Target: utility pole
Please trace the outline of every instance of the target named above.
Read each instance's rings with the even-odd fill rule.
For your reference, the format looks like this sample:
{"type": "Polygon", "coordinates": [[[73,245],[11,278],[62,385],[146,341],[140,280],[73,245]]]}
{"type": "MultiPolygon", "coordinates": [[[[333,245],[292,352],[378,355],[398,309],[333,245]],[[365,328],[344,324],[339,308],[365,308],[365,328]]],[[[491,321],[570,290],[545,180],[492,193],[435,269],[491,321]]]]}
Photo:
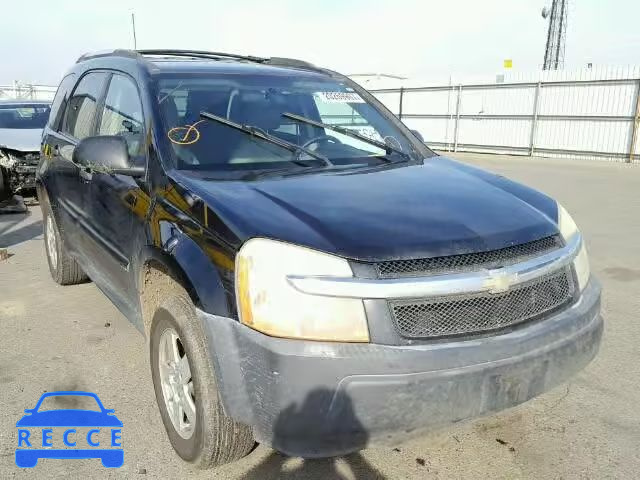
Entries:
{"type": "Polygon", "coordinates": [[[137,50],[137,42],[136,33],[135,20],[135,16],[133,12],[131,14],[132,29],[133,35],[134,50],[137,50]]]}

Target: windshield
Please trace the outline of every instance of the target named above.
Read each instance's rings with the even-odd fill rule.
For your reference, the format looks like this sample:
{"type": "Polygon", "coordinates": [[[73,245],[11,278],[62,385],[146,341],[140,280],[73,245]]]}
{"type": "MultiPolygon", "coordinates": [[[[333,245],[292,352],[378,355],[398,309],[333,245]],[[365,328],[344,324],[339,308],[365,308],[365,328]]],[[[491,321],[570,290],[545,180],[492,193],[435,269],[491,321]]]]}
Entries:
{"type": "Polygon", "coordinates": [[[94,397],[86,395],[53,395],[44,398],[38,408],[38,412],[61,409],[71,409],[97,411],[101,411],[101,409],[94,397]]]}
{"type": "Polygon", "coordinates": [[[373,165],[406,160],[417,156],[411,144],[401,131],[347,84],[334,79],[317,77],[300,78],[277,75],[229,75],[215,76],[173,76],[160,78],[158,99],[163,116],[164,130],[173,150],[178,168],[183,169],[216,171],[297,168],[304,166],[340,166],[373,165]],[[269,137],[276,137],[300,148],[299,152],[218,121],[212,121],[212,116],[246,126],[269,137]],[[327,126],[339,126],[358,135],[343,134],[327,126]],[[313,125],[304,120],[325,124],[325,126],[313,125]],[[201,111],[212,115],[201,116],[201,111]]]}
{"type": "Polygon", "coordinates": [[[48,119],[50,110],[50,106],[45,104],[31,104],[26,103],[22,104],[16,104],[4,105],[0,104],[0,128],[9,129],[43,129],[48,119]]]}

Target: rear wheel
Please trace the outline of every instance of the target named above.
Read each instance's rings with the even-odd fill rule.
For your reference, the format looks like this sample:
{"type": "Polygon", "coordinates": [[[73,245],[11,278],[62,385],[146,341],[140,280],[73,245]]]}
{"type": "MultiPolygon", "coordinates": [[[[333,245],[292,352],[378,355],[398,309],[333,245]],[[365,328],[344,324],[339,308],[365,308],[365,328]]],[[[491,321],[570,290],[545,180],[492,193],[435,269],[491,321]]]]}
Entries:
{"type": "Polygon", "coordinates": [[[44,238],[45,250],[51,275],[54,281],[61,285],[69,285],[81,283],[87,280],[88,278],[79,265],[68,253],[65,247],[65,243],[64,238],[59,229],[50,206],[47,202],[43,207],[44,238]]]}
{"type": "Polygon", "coordinates": [[[154,312],[150,334],[150,358],[153,382],[160,413],[171,444],[181,458],[201,468],[205,468],[230,462],[243,457],[249,453],[255,444],[250,427],[235,422],[224,414],[218,395],[214,369],[205,335],[191,300],[185,291],[181,290],[165,299],[154,312]]]}

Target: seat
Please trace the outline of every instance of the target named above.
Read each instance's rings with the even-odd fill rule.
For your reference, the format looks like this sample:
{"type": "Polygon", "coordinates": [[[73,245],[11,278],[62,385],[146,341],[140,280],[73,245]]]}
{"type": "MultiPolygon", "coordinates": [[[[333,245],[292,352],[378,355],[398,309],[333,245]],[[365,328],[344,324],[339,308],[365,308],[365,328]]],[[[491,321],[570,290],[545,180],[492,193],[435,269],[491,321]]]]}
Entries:
{"type": "Polygon", "coordinates": [[[282,114],[287,110],[284,102],[259,97],[253,94],[236,96],[229,112],[229,119],[237,123],[249,125],[257,127],[267,132],[277,129],[283,122],[282,114]]]}
{"type": "Polygon", "coordinates": [[[177,108],[175,101],[171,95],[165,97],[160,104],[162,113],[165,119],[167,130],[179,125],[179,116],[177,108]]]}
{"type": "MultiPolygon", "coordinates": [[[[271,133],[283,123],[282,113],[286,110],[286,105],[282,102],[275,101],[252,93],[247,95],[241,95],[235,98],[229,111],[229,119],[237,123],[256,127],[267,133],[271,133]]],[[[285,149],[262,140],[248,138],[236,145],[231,152],[229,162],[235,164],[241,163],[276,162],[289,159],[290,153],[285,149]]]]}

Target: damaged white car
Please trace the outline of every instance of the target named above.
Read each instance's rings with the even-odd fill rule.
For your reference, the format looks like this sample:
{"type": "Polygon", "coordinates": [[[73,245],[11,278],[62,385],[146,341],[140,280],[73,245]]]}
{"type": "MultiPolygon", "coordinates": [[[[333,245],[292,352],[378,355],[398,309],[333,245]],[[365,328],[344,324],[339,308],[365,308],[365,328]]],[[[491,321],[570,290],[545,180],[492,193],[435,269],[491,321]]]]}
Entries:
{"type": "Polygon", "coordinates": [[[0,100],[0,202],[10,199],[14,194],[27,195],[35,192],[35,174],[40,156],[39,151],[42,131],[48,120],[50,109],[50,102],[46,101],[26,100],[0,100]]]}

